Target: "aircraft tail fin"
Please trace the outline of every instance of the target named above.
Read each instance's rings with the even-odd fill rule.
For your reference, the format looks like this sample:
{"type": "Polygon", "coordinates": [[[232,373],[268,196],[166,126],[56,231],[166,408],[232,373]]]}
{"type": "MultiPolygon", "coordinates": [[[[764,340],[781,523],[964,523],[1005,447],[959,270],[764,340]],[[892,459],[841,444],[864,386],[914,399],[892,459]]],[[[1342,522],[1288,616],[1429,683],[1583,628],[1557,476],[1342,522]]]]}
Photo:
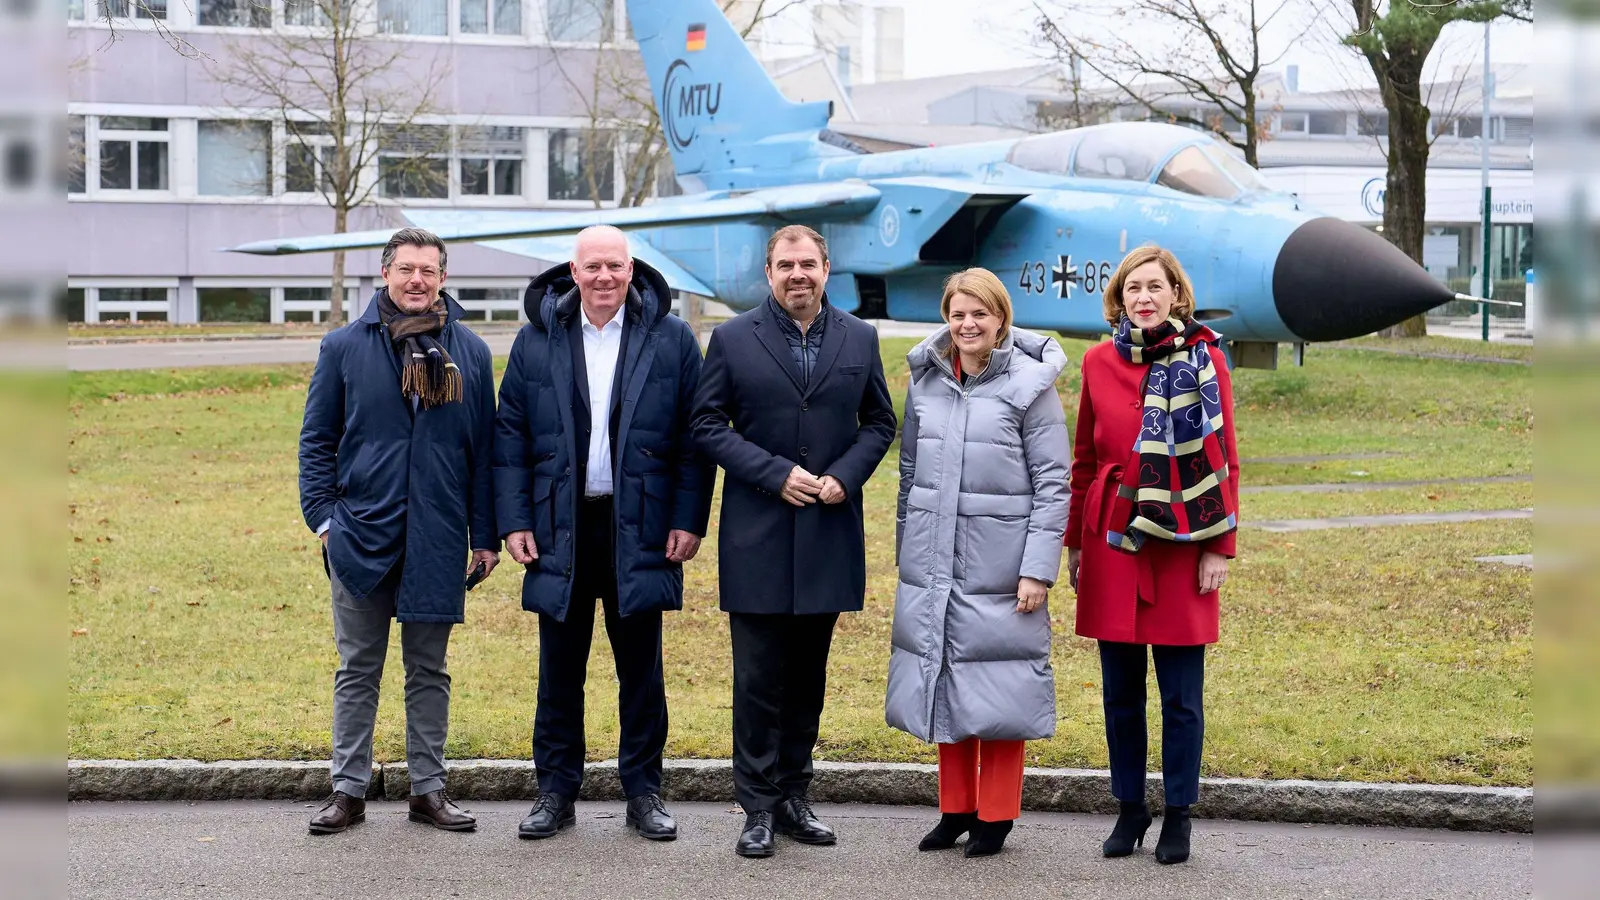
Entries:
{"type": "Polygon", "coordinates": [[[777,135],[819,131],[827,126],[831,104],[824,102],[796,103],[785,98],[714,0],[628,0],[627,8],[632,30],[640,47],[667,142],[679,177],[684,175],[708,188],[721,186],[704,176],[723,170],[759,165],[764,161],[757,143],[777,135]]]}

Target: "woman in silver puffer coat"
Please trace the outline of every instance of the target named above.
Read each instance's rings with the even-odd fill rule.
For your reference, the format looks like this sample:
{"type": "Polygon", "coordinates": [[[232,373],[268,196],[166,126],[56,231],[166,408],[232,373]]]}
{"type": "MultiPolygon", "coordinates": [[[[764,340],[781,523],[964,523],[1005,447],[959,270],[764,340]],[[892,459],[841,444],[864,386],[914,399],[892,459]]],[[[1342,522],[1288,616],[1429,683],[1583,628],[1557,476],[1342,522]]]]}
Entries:
{"type": "Polygon", "coordinates": [[[1011,327],[1012,308],[1004,286],[991,271],[975,267],[947,279],[940,308],[948,325],[909,352],[910,378],[901,448],[897,538],[899,572],[886,704],[887,724],[939,745],[940,823],[919,844],[922,850],[949,849],[962,834],[969,834],[965,856],[986,856],[999,851],[1020,810],[1025,741],[1054,735],[1055,696],[1046,595],[1058,574],[1068,513],[1069,441],[1055,381],[1068,360],[1054,340],[1011,327]]]}

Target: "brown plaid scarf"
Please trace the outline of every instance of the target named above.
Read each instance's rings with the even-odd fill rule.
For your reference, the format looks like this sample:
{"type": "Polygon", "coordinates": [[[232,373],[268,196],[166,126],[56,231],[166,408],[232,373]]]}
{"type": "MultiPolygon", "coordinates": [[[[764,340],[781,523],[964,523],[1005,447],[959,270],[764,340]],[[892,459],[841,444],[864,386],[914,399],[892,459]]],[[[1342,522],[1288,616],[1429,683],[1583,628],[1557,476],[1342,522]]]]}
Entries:
{"type": "Polygon", "coordinates": [[[412,315],[400,310],[385,289],[378,296],[380,321],[386,326],[392,344],[402,361],[401,390],[406,397],[418,400],[422,408],[430,408],[462,400],[462,376],[438,338],[447,322],[448,310],[444,300],[441,296],[427,313],[412,315]]]}

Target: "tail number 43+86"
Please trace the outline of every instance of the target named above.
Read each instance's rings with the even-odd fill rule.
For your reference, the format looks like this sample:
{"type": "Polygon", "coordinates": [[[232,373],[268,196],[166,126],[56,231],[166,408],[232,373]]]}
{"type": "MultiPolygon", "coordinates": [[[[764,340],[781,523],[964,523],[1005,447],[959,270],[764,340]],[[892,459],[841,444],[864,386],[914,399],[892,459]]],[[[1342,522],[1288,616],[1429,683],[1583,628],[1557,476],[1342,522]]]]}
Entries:
{"type": "Polygon", "coordinates": [[[1028,260],[1022,264],[1016,286],[1024,293],[1042,294],[1053,288],[1057,298],[1070,299],[1075,289],[1081,289],[1092,295],[1104,289],[1114,268],[1109,261],[1086,260],[1080,268],[1070,255],[1059,255],[1054,261],[1040,260],[1028,260]]]}

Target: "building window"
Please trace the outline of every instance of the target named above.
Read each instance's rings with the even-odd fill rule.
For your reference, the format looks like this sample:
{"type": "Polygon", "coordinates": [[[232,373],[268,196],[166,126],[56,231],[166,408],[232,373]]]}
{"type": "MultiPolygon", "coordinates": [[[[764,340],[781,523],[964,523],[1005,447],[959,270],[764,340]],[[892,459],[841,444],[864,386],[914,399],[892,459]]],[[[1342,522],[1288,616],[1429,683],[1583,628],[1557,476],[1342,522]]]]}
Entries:
{"type": "Polygon", "coordinates": [[[326,27],[329,23],[329,18],[326,12],[325,4],[330,4],[332,0],[283,0],[283,18],[286,25],[305,27],[326,27]]]}
{"type": "Polygon", "coordinates": [[[99,288],[96,292],[96,321],[122,320],[127,321],[167,321],[170,301],[168,288],[99,288]]]}
{"type": "Polygon", "coordinates": [[[1389,117],[1387,113],[1359,113],[1357,122],[1358,134],[1368,136],[1387,137],[1389,132],[1389,117]]]}
{"type": "MultiPolygon", "coordinates": [[[[67,8],[69,21],[82,21],[85,17],[85,11],[84,0],[68,0],[67,8]]],[[[81,322],[81,315],[79,320],[81,322]]]]}
{"type": "Polygon", "coordinates": [[[551,41],[572,42],[601,42],[607,40],[615,31],[614,5],[613,0],[546,0],[546,32],[551,41]]]}
{"type": "Polygon", "coordinates": [[[65,322],[85,322],[86,300],[86,291],[82,288],[69,288],[59,296],[61,305],[58,314],[65,322]]]}
{"type": "Polygon", "coordinates": [[[1303,112],[1289,112],[1278,115],[1278,132],[1284,134],[1304,134],[1309,132],[1308,119],[1308,114],[1303,112]]]}
{"type": "Polygon", "coordinates": [[[449,151],[450,131],[447,126],[414,125],[386,128],[380,133],[379,162],[380,193],[385,197],[419,199],[447,199],[449,195],[449,151]]]}
{"type": "Polygon", "coordinates": [[[461,34],[521,35],[522,31],[522,0],[459,0],[460,9],[459,26],[461,34]]]}
{"type": "Polygon", "coordinates": [[[196,15],[198,24],[202,26],[229,27],[270,28],[272,16],[271,6],[263,3],[259,0],[198,0],[196,15]]]}
{"type": "Polygon", "coordinates": [[[1527,142],[1532,140],[1533,117],[1506,117],[1500,120],[1500,136],[1502,140],[1510,142],[1527,142]]]}
{"type": "Polygon", "coordinates": [[[460,191],[462,195],[481,196],[520,196],[522,192],[522,175],[524,159],[524,129],[517,127],[464,127],[459,129],[457,151],[459,162],[460,191]]]}
{"type": "Polygon", "coordinates": [[[377,0],[378,32],[394,34],[443,36],[448,34],[448,0],[377,0]]]}
{"type": "Polygon", "coordinates": [[[1309,132],[1314,135],[1333,135],[1344,136],[1347,131],[1347,118],[1345,112],[1311,112],[1309,116],[1309,132]]]}
{"type": "Polygon", "coordinates": [[[558,129],[550,131],[548,161],[548,197],[553,200],[612,200],[615,195],[615,166],[614,139],[611,132],[569,129],[558,129]]]}
{"type": "Polygon", "coordinates": [[[271,130],[267,122],[201,121],[198,125],[198,192],[203,195],[240,196],[265,196],[271,194],[271,130]]]}
{"type": "Polygon", "coordinates": [[[522,310],[522,300],[521,291],[516,288],[462,288],[455,292],[457,301],[470,315],[473,320],[481,319],[488,321],[516,321],[520,318],[522,310]]]}
{"type": "Polygon", "coordinates": [[[84,116],[68,116],[66,165],[65,178],[68,193],[85,193],[87,189],[86,120],[84,116]]]}
{"type": "Polygon", "coordinates": [[[167,20],[167,0],[99,0],[100,9],[106,18],[133,18],[167,20]]]}
{"type": "Polygon", "coordinates": [[[196,290],[199,322],[269,322],[271,317],[271,288],[200,288],[196,290]]]}
{"type": "Polygon", "coordinates": [[[169,127],[167,119],[116,116],[101,118],[99,125],[100,153],[99,188],[106,190],[165,190],[169,189],[168,172],[169,127]]]}

